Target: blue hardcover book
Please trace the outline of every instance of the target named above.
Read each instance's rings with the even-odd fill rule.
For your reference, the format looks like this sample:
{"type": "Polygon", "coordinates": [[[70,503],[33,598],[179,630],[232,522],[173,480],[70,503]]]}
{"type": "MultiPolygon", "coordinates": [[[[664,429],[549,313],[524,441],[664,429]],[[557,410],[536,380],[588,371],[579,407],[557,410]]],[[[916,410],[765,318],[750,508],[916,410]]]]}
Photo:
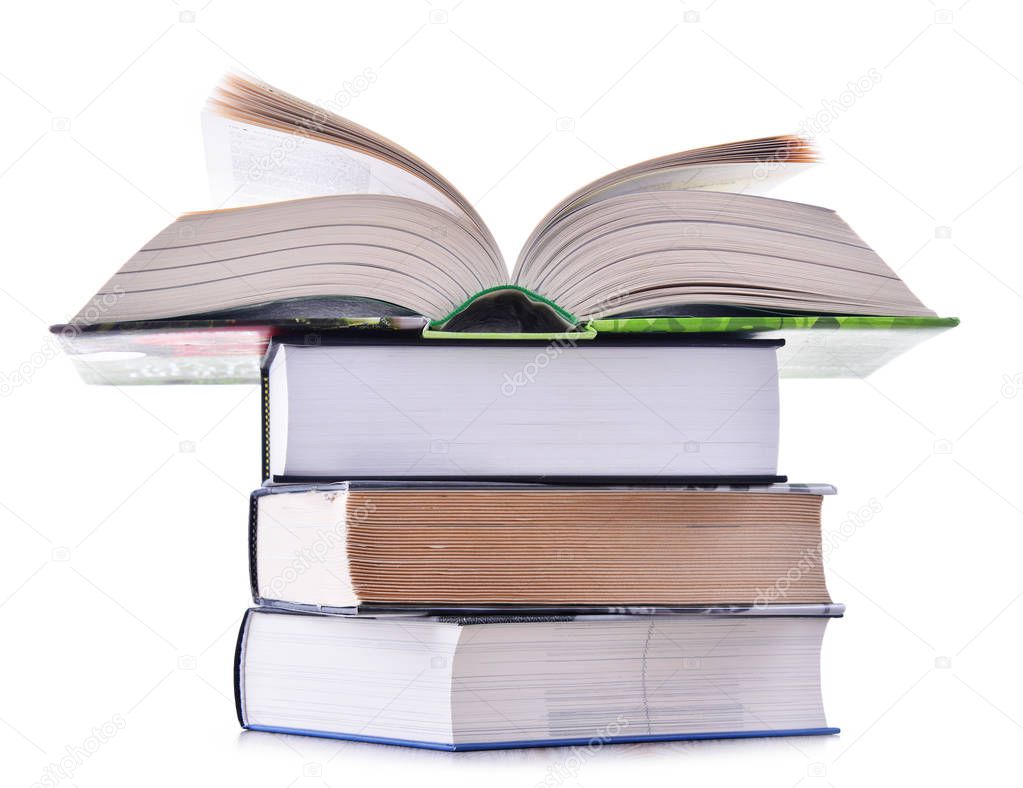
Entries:
{"type": "Polygon", "coordinates": [[[244,618],[239,635],[236,664],[236,701],[240,725],[251,730],[327,737],[452,751],[693,739],[829,734],[839,732],[826,724],[820,688],[819,649],[828,618],[841,613],[840,605],[789,607],[785,616],[709,610],[685,615],[406,617],[353,618],[252,608],[244,618]]]}

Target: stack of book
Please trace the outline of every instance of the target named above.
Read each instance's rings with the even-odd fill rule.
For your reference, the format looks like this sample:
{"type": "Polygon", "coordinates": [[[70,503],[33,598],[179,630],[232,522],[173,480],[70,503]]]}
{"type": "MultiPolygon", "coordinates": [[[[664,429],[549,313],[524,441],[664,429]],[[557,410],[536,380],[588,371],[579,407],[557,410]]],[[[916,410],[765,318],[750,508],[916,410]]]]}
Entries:
{"type": "Polygon", "coordinates": [[[830,733],[821,702],[819,654],[826,621],[843,610],[829,599],[821,564],[821,503],[830,486],[785,484],[775,475],[778,433],[777,341],[688,342],[657,340],[569,344],[528,387],[501,390],[505,376],[534,362],[550,345],[449,340],[313,342],[306,338],[272,343],[264,370],[265,485],[251,496],[250,580],[257,605],[242,624],[237,653],[237,711],[245,728],[457,749],[591,742],[830,733]]]}
{"type": "Polygon", "coordinates": [[[251,729],[459,750],[577,743],[830,733],[821,698],[820,650],[826,622],[844,611],[828,597],[822,565],[821,507],[830,485],[789,483],[778,471],[780,365],[801,375],[866,374],[911,344],[957,322],[936,317],[839,217],[829,210],[749,194],[813,161],[808,143],[792,136],[761,139],[665,156],[611,174],[570,195],[537,225],[509,276],[492,235],[467,199],[421,160],[377,134],[259,82],[231,76],[218,91],[204,120],[213,185],[241,206],[179,218],[140,250],[68,325],[55,326],[86,379],[95,382],[236,382],[253,379],[252,360],[261,353],[263,484],[251,497],[248,542],[253,609],[243,618],[234,674],[239,721],[251,729]]]}

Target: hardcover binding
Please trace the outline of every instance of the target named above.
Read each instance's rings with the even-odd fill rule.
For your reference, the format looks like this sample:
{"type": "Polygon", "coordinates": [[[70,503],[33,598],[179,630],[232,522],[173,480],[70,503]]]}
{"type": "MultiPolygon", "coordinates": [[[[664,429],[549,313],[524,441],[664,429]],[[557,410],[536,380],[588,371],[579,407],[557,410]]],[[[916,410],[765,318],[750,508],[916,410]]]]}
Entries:
{"type": "MultiPolygon", "coordinates": [[[[364,334],[359,335],[327,332],[321,333],[281,334],[272,338],[262,361],[262,369],[267,370],[281,345],[298,345],[308,347],[331,346],[420,346],[428,348],[446,345],[462,347],[469,346],[492,347],[496,341],[515,339],[517,345],[545,347],[551,343],[549,333],[512,334],[506,333],[467,333],[438,331],[427,335],[392,334],[388,336],[364,334]]],[[[643,333],[637,332],[617,335],[610,333],[598,334],[590,339],[588,333],[579,331],[553,335],[567,337],[564,341],[570,342],[573,337],[587,338],[587,344],[631,346],[720,347],[784,347],[786,340],[780,337],[761,338],[738,335],[643,333]]]]}
{"type": "Polygon", "coordinates": [[[731,731],[681,734],[668,734],[556,739],[466,743],[456,744],[387,738],[344,733],[254,725],[242,725],[248,730],[272,733],[308,736],[454,752],[551,747],[678,741],[820,735],[831,735],[840,733],[840,729],[831,727],[746,731],[731,731]]]}
{"type": "Polygon", "coordinates": [[[256,493],[251,493],[249,500],[249,517],[248,540],[250,590],[253,599],[257,604],[261,603],[258,588],[258,570],[257,561],[258,497],[256,493]]]}
{"type": "MultiPolygon", "coordinates": [[[[434,347],[446,345],[488,347],[501,339],[515,339],[517,344],[546,347],[551,341],[542,339],[542,335],[522,335],[529,338],[507,335],[478,335],[457,339],[427,339],[407,336],[393,339],[306,334],[276,337],[271,340],[260,366],[262,437],[261,477],[266,484],[319,484],[337,481],[335,476],[271,475],[270,459],[269,370],[279,348],[286,344],[299,344],[305,346],[392,346],[396,345],[434,347]]],[[[483,475],[479,476],[459,476],[458,481],[590,485],[690,485],[713,484],[760,485],[788,482],[786,475],[689,476],[664,476],[653,479],[648,476],[561,476],[527,475],[519,476],[483,475]]],[[[763,339],[715,337],[633,335],[596,337],[591,341],[625,346],[668,345],[679,347],[783,347],[786,341],[781,338],[763,339]]],[[[420,482],[438,481],[438,476],[366,476],[348,475],[345,481],[397,481],[420,482]]]]}
{"type": "MultiPolygon", "coordinates": [[[[51,326],[84,382],[100,385],[136,385],[144,383],[250,383],[258,381],[260,360],[274,335],[310,333],[314,336],[344,335],[354,339],[416,338],[431,343],[447,340],[421,338],[428,321],[423,317],[397,316],[369,318],[213,319],[184,318],[83,326],[64,324],[51,326]]],[[[677,317],[666,316],[601,318],[587,325],[598,334],[592,341],[641,336],[668,341],[672,338],[785,337],[790,343],[779,353],[782,377],[865,377],[913,346],[958,325],[958,318],[791,315],[677,317]]]]}
{"type": "MultiPolygon", "coordinates": [[[[786,483],[789,477],[783,475],[769,476],[660,476],[656,478],[645,476],[467,476],[450,477],[426,476],[349,476],[345,480],[352,482],[406,482],[413,483],[447,481],[479,483],[534,484],[578,486],[596,486],[619,485],[642,487],[663,487],[667,485],[698,486],[731,485],[762,485],[786,483]]],[[[314,485],[327,484],[337,481],[335,477],[275,475],[271,478],[264,477],[265,483],[272,485],[285,484],[314,485]]]]}
{"type": "MultiPolygon", "coordinates": [[[[250,617],[260,608],[249,608],[242,618],[236,643],[234,670],[234,685],[236,712],[241,727],[250,731],[334,739],[447,751],[470,751],[588,745],[593,743],[612,744],[675,741],[822,735],[840,734],[840,728],[830,727],[743,731],[731,731],[580,738],[571,738],[532,740],[515,740],[496,742],[445,743],[370,736],[360,734],[248,724],[245,719],[244,694],[241,679],[245,654],[245,638],[250,617]]],[[[839,618],[844,612],[844,605],[831,605],[827,612],[815,614],[839,618]]],[[[449,617],[468,625],[485,622],[461,615],[449,617]]],[[[285,615],[316,615],[314,611],[274,610],[285,615]]],[[[486,615],[488,619],[512,621],[522,617],[499,615],[486,615]]],[[[706,610],[706,614],[719,614],[723,611],[706,610]]],[[[575,618],[571,613],[558,619],[575,618]]],[[[742,613],[734,612],[730,614],[742,617],[742,613]]]]}
{"type": "MultiPolygon", "coordinates": [[[[268,363],[264,363],[260,369],[261,405],[261,446],[262,452],[260,473],[263,480],[270,479],[270,449],[269,440],[270,432],[268,363]]],[[[270,348],[274,348],[275,344],[271,343],[270,348]]]]}
{"type": "Polygon", "coordinates": [[[243,702],[241,682],[242,661],[244,656],[244,640],[249,619],[252,613],[252,609],[247,609],[242,617],[236,642],[233,671],[235,707],[237,717],[239,724],[243,728],[247,727],[244,719],[243,702]]]}
{"type": "Polygon", "coordinates": [[[813,604],[772,604],[761,607],[750,605],[676,606],[632,604],[604,605],[515,605],[511,604],[471,605],[364,603],[349,607],[340,607],[282,601],[254,596],[254,602],[262,608],[276,612],[368,618],[397,615],[408,617],[438,617],[442,618],[480,616],[506,621],[512,618],[526,616],[554,617],[623,616],[727,616],[735,619],[760,617],[781,618],[798,618],[815,617],[842,618],[846,609],[844,603],[813,604]]]}

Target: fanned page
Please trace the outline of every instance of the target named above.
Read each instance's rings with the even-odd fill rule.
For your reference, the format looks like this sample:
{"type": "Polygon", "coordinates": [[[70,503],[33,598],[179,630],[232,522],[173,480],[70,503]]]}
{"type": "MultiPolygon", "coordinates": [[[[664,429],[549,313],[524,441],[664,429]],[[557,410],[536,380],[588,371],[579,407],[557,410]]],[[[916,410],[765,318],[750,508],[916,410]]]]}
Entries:
{"type": "Polygon", "coordinates": [[[627,317],[756,314],[860,315],[934,317],[888,265],[831,210],[758,196],[768,184],[810,165],[815,155],[806,141],[795,137],[768,137],[670,154],[611,173],[579,189],[548,212],[522,248],[512,273],[479,213],[451,183],[418,157],[376,133],[266,84],[233,74],[216,90],[204,117],[211,181],[218,196],[229,208],[183,216],[147,243],[73,319],[78,326],[187,318],[261,318],[286,303],[295,318],[314,317],[312,303],[334,305],[336,318],[368,318],[394,314],[421,315],[435,327],[454,332],[568,330],[594,320],[627,317]]]}
{"type": "Polygon", "coordinates": [[[352,296],[394,303],[426,316],[442,316],[477,292],[503,279],[503,263],[494,254],[485,235],[469,219],[417,201],[380,195],[363,194],[330,196],[186,215],[163,230],[130,259],[100,293],[100,297],[118,295],[104,314],[104,320],[130,321],[208,313],[294,299],[322,296],[352,296]]]}
{"type": "Polygon", "coordinates": [[[602,177],[579,189],[561,201],[541,221],[523,247],[516,267],[517,271],[540,237],[572,211],[593,205],[601,201],[630,194],[691,190],[698,191],[724,191],[737,194],[764,195],[785,178],[798,174],[815,161],[814,151],[806,140],[792,135],[757,139],[670,154],[635,164],[602,177]]]}
{"type": "Polygon", "coordinates": [[[671,608],[706,605],[766,607],[775,604],[831,604],[823,573],[820,516],[822,496],[835,491],[826,485],[719,486],[658,488],[484,485],[461,482],[344,484],[315,487],[279,485],[255,493],[251,541],[253,553],[252,578],[258,604],[273,602],[276,606],[345,608],[359,605],[493,607],[498,605],[588,607],[656,605],[671,608]],[[284,587],[278,581],[296,554],[315,550],[315,540],[331,529],[344,534],[300,578],[284,587]],[[803,571],[788,584],[784,597],[768,598],[763,591],[797,564],[803,571]]]}
{"type": "Polygon", "coordinates": [[[516,283],[543,296],[585,319],[658,307],[719,304],[778,312],[804,311],[823,314],[931,315],[890,267],[833,211],[767,197],[687,191],[640,193],[608,198],[574,210],[542,231],[520,260],[516,283]]]}
{"type": "Polygon", "coordinates": [[[443,176],[415,155],[375,132],[267,84],[232,73],[224,78],[210,99],[204,115],[204,135],[208,145],[207,162],[216,195],[231,205],[244,205],[247,190],[259,196],[254,203],[330,194],[386,194],[419,200],[464,215],[486,233],[486,226],[468,200],[443,176]]]}
{"type": "Polygon", "coordinates": [[[406,197],[447,211],[455,215],[464,215],[465,211],[444,192],[416,175],[386,160],[363,151],[314,138],[252,124],[206,110],[201,116],[208,171],[214,204],[219,208],[230,208],[309,197],[343,194],[373,194],[406,197]]]}

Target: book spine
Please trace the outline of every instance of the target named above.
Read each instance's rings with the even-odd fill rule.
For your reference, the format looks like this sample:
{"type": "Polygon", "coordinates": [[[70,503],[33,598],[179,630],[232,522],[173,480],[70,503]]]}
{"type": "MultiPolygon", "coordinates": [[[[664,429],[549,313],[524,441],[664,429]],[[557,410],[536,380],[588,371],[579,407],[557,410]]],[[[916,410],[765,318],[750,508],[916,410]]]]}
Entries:
{"type": "Polygon", "coordinates": [[[267,368],[264,366],[260,374],[261,399],[261,478],[265,481],[270,479],[270,447],[269,443],[270,429],[269,404],[269,378],[267,368]]]}
{"type": "Polygon", "coordinates": [[[241,727],[246,727],[244,716],[243,703],[242,676],[245,638],[249,621],[252,612],[249,608],[242,617],[236,642],[234,661],[234,686],[235,708],[238,721],[241,727]]]}
{"type": "Polygon", "coordinates": [[[257,559],[258,496],[252,492],[249,501],[249,508],[248,541],[250,590],[254,604],[261,604],[258,588],[257,559]]]}

